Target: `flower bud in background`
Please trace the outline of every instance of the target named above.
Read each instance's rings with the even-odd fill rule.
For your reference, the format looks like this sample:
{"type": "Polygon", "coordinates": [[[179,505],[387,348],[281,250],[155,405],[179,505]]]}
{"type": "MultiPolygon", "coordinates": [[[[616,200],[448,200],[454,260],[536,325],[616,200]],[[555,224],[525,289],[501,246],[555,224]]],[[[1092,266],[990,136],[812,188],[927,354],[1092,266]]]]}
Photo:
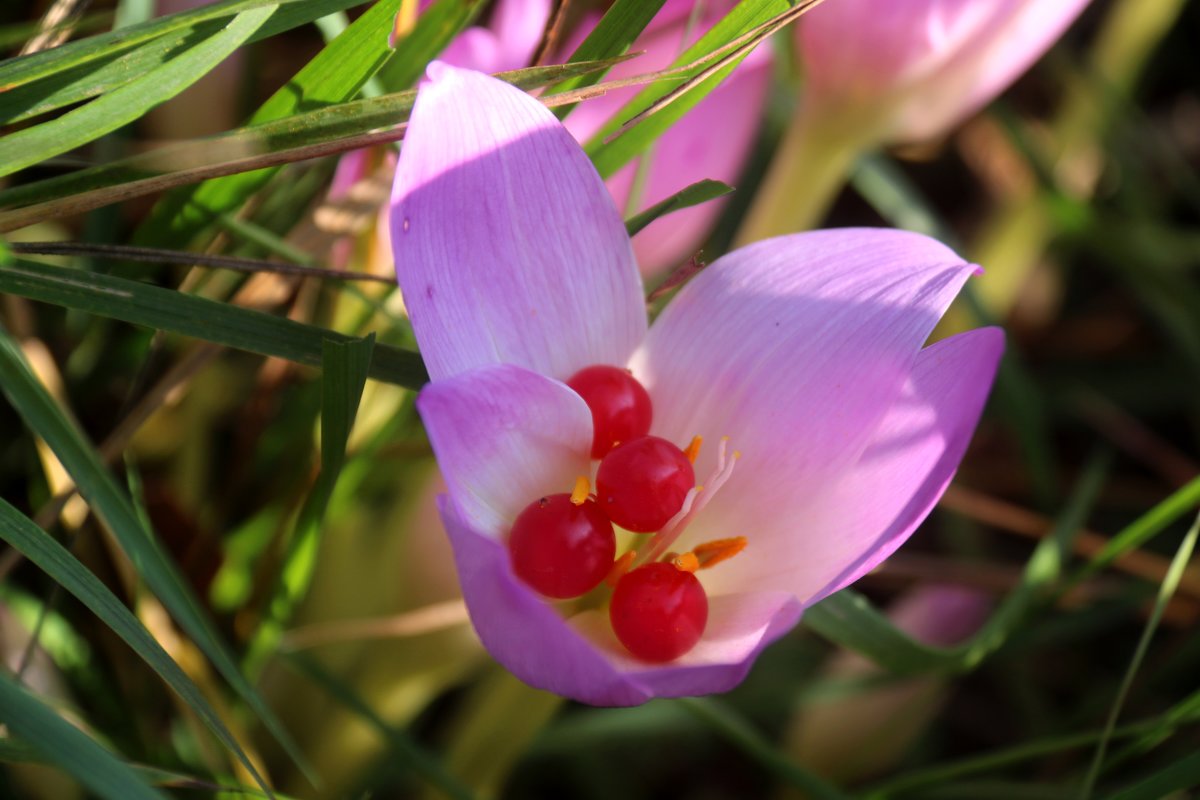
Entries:
{"type": "MultiPolygon", "coordinates": [[[[826,777],[842,783],[877,775],[898,763],[939,714],[949,694],[949,677],[923,675],[892,681],[869,688],[853,689],[830,700],[818,699],[797,709],[786,737],[785,749],[800,763],[826,777]]],[[[993,605],[988,594],[953,586],[930,586],[914,590],[893,603],[888,616],[898,628],[927,645],[944,647],[960,643],[975,633],[985,621],[993,605]]],[[[884,679],[885,671],[856,653],[843,651],[832,659],[823,672],[822,679],[840,684],[853,682],[868,686],[873,679],[884,679]]]]}
{"type": "Polygon", "coordinates": [[[793,28],[805,81],[804,94],[739,239],[750,241],[817,225],[860,153],[878,146],[910,143],[939,137],[997,96],[1041,57],[1083,10],[1089,0],[838,0],[822,4],[804,16],[793,28]]]}

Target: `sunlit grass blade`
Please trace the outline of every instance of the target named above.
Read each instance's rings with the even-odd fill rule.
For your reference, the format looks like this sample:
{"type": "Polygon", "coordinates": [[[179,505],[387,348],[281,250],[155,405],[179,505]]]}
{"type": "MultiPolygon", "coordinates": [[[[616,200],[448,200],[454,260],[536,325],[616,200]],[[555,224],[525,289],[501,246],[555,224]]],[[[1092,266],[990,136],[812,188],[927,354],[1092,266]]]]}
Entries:
{"type": "MultiPolygon", "coordinates": [[[[62,268],[30,261],[19,261],[0,269],[0,291],[156,329],[180,334],[238,349],[281,358],[313,366],[321,365],[323,341],[348,342],[352,337],[284,318],[112,276],[62,268]]],[[[429,379],[418,354],[382,344],[374,348],[369,369],[370,377],[411,388],[419,388],[429,379]]]]}
{"type": "Polygon", "coordinates": [[[1005,642],[1046,589],[1060,576],[1075,533],[1081,528],[1103,485],[1111,458],[1104,455],[1092,459],[1051,533],[1040,543],[1028,561],[1021,581],[1009,594],[977,634],[963,644],[950,648],[929,647],[910,637],[874,608],[866,598],[851,590],[843,590],[808,609],[803,617],[807,626],[829,640],[861,654],[887,670],[899,674],[962,670],[975,667],[1005,642]]]}
{"type": "MultiPolygon", "coordinates": [[[[407,60],[410,47],[392,51],[388,37],[401,0],[382,0],[370,8],[311,60],[252,115],[250,125],[260,124],[348,101],[392,58],[407,60]]],[[[269,169],[226,176],[189,189],[180,189],[161,199],[135,234],[135,242],[153,246],[189,242],[217,216],[237,208],[253,193],[264,186],[274,173],[269,169]]],[[[481,4],[481,0],[439,0],[418,23],[410,41],[423,43],[423,48],[434,48],[430,56],[443,49],[481,4]],[[458,24],[441,27],[444,15],[438,10],[451,4],[471,11],[458,19],[458,24]]]]}
{"type": "MultiPolygon", "coordinates": [[[[223,20],[206,13],[202,21],[169,31],[133,47],[107,49],[94,45],[98,37],[70,44],[44,53],[56,55],[56,70],[31,82],[11,86],[0,94],[0,123],[18,122],[119,88],[156,68],[222,28],[223,20]],[[64,57],[59,51],[79,46],[88,48],[74,57],[64,57]],[[87,59],[79,59],[85,53],[91,54],[87,59]]],[[[273,36],[352,6],[362,4],[366,0],[284,0],[260,28],[245,41],[249,44],[273,36]]],[[[147,23],[153,25],[177,18],[169,17],[147,23]]],[[[188,19],[200,16],[195,11],[186,12],[188,19]]],[[[226,2],[206,7],[200,11],[230,4],[226,2]]],[[[0,63],[0,72],[6,67],[18,62],[0,63]]],[[[270,0],[260,0],[255,5],[266,6],[270,0]]],[[[242,1],[239,6],[250,5],[242,1]]]]}
{"type": "Polygon", "coordinates": [[[635,235],[657,219],[662,216],[724,196],[733,192],[733,187],[718,181],[706,179],[690,185],[624,221],[629,236],[635,235]]]}
{"type": "Polygon", "coordinates": [[[241,13],[219,32],[193,46],[185,52],[126,85],[58,118],[17,132],[0,139],[0,176],[8,175],[92,141],[142,116],[145,112],[181,92],[218,64],[245,41],[269,18],[276,6],[267,6],[241,13]]]}
{"type": "MultiPolygon", "coordinates": [[[[575,62],[599,60],[624,54],[636,39],[645,29],[664,4],[666,0],[618,0],[608,10],[592,30],[571,55],[568,61],[575,62]]],[[[559,92],[594,84],[603,77],[602,71],[566,80],[554,87],[553,91],[559,92]]],[[[564,118],[573,106],[563,106],[555,112],[559,118],[564,118]]]]}
{"type": "Polygon", "coordinates": [[[118,486],[99,455],[38,380],[25,361],[18,345],[7,332],[0,328],[0,388],[31,431],[45,442],[73,480],[91,509],[108,527],[143,580],[217,669],[303,769],[308,769],[294,742],[258,693],[241,674],[227,646],[221,639],[183,575],[162,549],[155,537],[146,529],[129,499],[118,486]]]}
{"type": "Polygon", "coordinates": [[[396,729],[385,720],[347,685],[328,673],[312,657],[299,653],[282,654],[283,662],[314,683],[340,704],[354,713],[383,737],[395,757],[452,800],[473,800],[475,794],[444,768],[433,754],[429,753],[403,731],[396,729]]]}
{"type": "Polygon", "coordinates": [[[149,786],[126,764],[14,682],[8,674],[0,672],[0,721],[8,727],[9,731],[98,795],[109,800],[169,800],[165,795],[149,786]]]}
{"type": "Polygon", "coordinates": [[[1154,607],[1138,642],[1129,666],[1122,679],[1104,728],[1104,734],[1099,743],[1094,757],[1079,793],[1080,800],[1086,800],[1091,797],[1101,770],[1109,741],[1138,670],[1148,650],[1150,642],[1168,603],[1175,592],[1185,569],[1191,558],[1200,530],[1200,515],[1196,520],[1182,541],[1159,588],[1154,607]]]}
{"type": "Polygon", "coordinates": [[[138,620],[107,587],[78,561],[69,551],[5,501],[0,498],[0,538],[48,574],[55,582],[85,605],[144,660],[193,710],[215,735],[246,767],[264,789],[269,792],[269,788],[234,737],[197,687],[138,620]]]}
{"type": "MultiPolygon", "coordinates": [[[[413,90],[343,103],[273,121],[251,125],[208,138],[174,144],[143,154],[0,191],[0,206],[37,206],[16,212],[0,213],[0,229],[9,230],[50,217],[90,208],[197,181],[217,168],[217,174],[230,174],[254,167],[242,165],[248,160],[261,161],[271,154],[329,143],[345,138],[399,125],[407,120],[417,93],[413,90]],[[108,191],[100,199],[78,206],[64,204],[61,211],[52,205],[52,200],[108,191]]],[[[530,68],[500,73],[496,76],[525,89],[537,88],[567,76],[608,68],[613,60],[560,66],[530,68]]],[[[271,163],[285,163],[291,159],[285,158],[271,163]]],[[[168,243],[178,248],[180,242],[168,243]]]]}

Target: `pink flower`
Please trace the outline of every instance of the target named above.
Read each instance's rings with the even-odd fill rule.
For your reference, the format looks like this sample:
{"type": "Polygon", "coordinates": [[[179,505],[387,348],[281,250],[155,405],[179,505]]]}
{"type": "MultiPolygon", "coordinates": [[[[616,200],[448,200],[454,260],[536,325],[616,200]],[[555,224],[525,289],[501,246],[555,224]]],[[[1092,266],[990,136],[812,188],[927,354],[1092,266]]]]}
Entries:
{"type": "Polygon", "coordinates": [[[877,140],[894,144],[938,137],[1003,91],[1052,45],[1081,12],[1089,0],[838,0],[821,5],[803,18],[796,28],[807,84],[806,114],[844,118],[847,125],[862,125],[875,131],[877,140]]]}
{"type": "MultiPolygon", "coordinates": [[[[804,607],[854,581],[889,555],[929,512],[951,478],[981,411],[1003,346],[1000,330],[981,328],[920,349],[942,313],[975,268],[936,241],[906,232],[862,229],[815,232],[759,242],[717,260],[685,286],[651,328],[630,243],[610,194],[575,140],[541,104],[514,88],[478,73],[434,63],[415,106],[397,169],[390,224],[398,278],[432,380],[417,402],[449,491],[440,504],[472,622],[491,655],[531,685],[594,704],[627,706],[650,698],[723,692],[741,681],[761,649],[795,625],[804,607]],[[650,664],[633,657],[617,641],[602,610],[551,604],[515,576],[505,540],[519,512],[545,495],[570,491],[578,476],[591,476],[592,415],[582,398],[562,382],[582,368],[598,364],[628,366],[653,399],[652,434],[682,446],[697,434],[709,441],[696,462],[696,475],[711,476],[666,527],[678,552],[721,537],[746,536],[746,551],[698,575],[709,602],[707,627],[695,648],[669,663],[650,664]],[[744,455],[735,460],[718,441],[724,437],[744,455]]],[[[635,535],[662,544],[663,533],[635,535]]]]}

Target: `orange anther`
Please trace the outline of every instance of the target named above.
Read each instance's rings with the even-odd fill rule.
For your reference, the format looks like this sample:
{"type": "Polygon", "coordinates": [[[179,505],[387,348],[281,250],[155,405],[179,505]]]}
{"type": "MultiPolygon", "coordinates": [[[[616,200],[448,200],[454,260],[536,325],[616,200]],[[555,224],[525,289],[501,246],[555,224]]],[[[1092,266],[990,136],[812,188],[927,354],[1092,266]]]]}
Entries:
{"type": "Polygon", "coordinates": [[[704,569],[709,568],[740,553],[747,545],[747,539],[741,536],[705,542],[695,547],[693,551],[698,562],[698,569],[704,569]]]}
{"type": "Polygon", "coordinates": [[[618,558],[614,563],[604,581],[609,587],[614,587],[623,575],[628,572],[636,556],[635,551],[629,551],[618,558]]]}
{"type": "Polygon", "coordinates": [[[587,499],[590,492],[590,486],[589,479],[585,476],[579,476],[570,497],[570,501],[577,506],[582,505],[587,499]]]}
{"type": "Polygon", "coordinates": [[[701,565],[695,553],[691,552],[687,552],[677,556],[671,560],[672,565],[681,571],[692,573],[699,569],[701,565]]]}
{"type": "Polygon", "coordinates": [[[702,445],[703,439],[701,435],[695,435],[684,452],[689,461],[694,464],[696,461],[702,445]]]}

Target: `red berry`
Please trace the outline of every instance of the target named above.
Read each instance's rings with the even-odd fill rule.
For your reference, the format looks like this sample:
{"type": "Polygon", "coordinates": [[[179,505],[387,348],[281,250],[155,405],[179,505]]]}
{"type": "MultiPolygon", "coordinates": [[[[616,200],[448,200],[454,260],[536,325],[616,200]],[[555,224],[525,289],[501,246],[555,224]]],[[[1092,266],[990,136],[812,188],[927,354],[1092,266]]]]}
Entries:
{"type": "Polygon", "coordinates": [[[633,655],[650,662],[669,662],[690,651],[699,640],[705,628],[708,615],[708,603],[705,591],[693,573],[680,570],[670,564],[658,562],[647,564],[624,575],[615,587],[610,606],[610,620],[616,636],[633,655]]]}
{"type": "Polygon", "coordinates": [[[518,576],[535,590],[546,596],[559,599],[578,597],[593,589],[606,577],[614,562],[616,542],[612,525],[594,501],[588,500],[576,506],[567,494],[556,494],[538,499],[525,508],[514,522],[509,541],[513,569],[518,576]]]}
{"type": "Polygon", "coordinates": [[[596,481],[597,501],[613,523],[631,532],[657,532],[679,511],[688,492],[695,484],[694,472],[691,462],[678,447],[659,437],[645,436],[621,444],[604,457],[599,466],[596,481]]]}
{"type": "Polygon", "coordinates": [[[567,380],[567,385],[582,397],[591,411],[594,427],[594,434],[591,456],[595,459],[603,458],[616,444],[646,435],[650,428],[652,417],[651,399],[645,389],[628,370],[608,365],[594,365],[582,369],[567,380]]]}

